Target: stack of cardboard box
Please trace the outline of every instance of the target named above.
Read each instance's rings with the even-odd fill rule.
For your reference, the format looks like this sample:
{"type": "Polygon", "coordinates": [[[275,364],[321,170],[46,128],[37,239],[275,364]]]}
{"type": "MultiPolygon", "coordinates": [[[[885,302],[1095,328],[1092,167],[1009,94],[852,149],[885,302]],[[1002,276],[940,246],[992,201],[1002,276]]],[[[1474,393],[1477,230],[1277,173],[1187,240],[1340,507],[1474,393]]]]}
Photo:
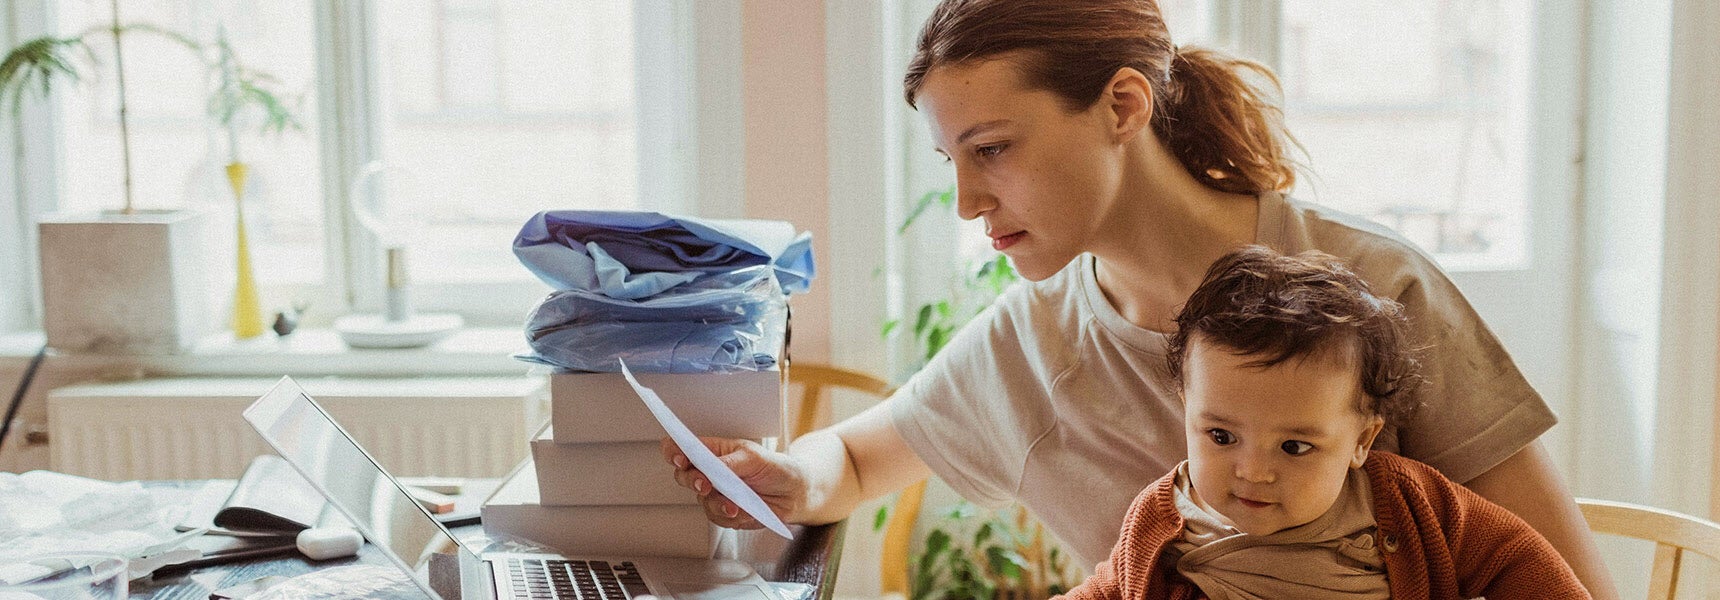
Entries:
{"type": "MultiPolygon", "coordinates": [[[[558,373],[551,375],[551,425],[530,441],[532,462],[518,471],[482,509],[483,523],[488,534],[513,536],[573,554],[687,557],[710,557],[719,530],[709,523],[694,493],[675,484],[672,467],[664,461],[660,443],[666,434],[620,373],[558,373]]],[[[784,435],[783,373],[777,370],[722,373],[636,373],[641,384],[654,390],[687,426],[698,435],[759,440],[784,435]]]]}

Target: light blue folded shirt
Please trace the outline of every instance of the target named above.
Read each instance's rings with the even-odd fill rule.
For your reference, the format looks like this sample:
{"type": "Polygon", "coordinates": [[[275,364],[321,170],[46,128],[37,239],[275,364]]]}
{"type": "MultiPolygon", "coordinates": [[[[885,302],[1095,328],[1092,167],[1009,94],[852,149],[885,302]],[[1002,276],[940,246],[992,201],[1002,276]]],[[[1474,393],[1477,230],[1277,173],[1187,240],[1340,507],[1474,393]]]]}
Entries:
{"type": "Polygon", "coordinates": [[[517,236],[512,249],[521,262],[539,278],[558,290],[586,290],[621,299],[644,299],[693,280],[706,273],[729,271],[766,264],[773,266],[784,293],[806,292],[815,273],[809,231],[797,235],[792,224],[784,221],[701,219],[635,211],[558,210],[540,212],[528,221],[517,236]]]}
{"type": "Polygon", "coordinates": [[[527,317],[526,338],[533,352],[516,357],[579,372],[618,372],[617,358],[624,358],[630,367],[645,372],[678,373],[715,373],[774,369],[786,344],[788,303],[770,266],[762,265],[734,271],[706,274],[697,280],[644,299],[616,299],[591,290],[552,291],[527,317]]]}

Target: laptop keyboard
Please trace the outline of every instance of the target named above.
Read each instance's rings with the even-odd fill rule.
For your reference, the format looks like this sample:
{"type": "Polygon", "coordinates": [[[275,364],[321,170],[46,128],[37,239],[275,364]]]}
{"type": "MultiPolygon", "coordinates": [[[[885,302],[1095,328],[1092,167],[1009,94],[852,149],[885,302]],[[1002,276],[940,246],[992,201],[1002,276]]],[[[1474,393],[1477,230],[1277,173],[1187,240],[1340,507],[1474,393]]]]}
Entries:
{"type": "Polygon", "coordinates": [[[626,600],[634,596],[648,594],[647,586],[633,563],[625,561],[613,566],[606,561],[539,559],[507,559],[507,570],[517,599],[548,600],[626,600]]]}

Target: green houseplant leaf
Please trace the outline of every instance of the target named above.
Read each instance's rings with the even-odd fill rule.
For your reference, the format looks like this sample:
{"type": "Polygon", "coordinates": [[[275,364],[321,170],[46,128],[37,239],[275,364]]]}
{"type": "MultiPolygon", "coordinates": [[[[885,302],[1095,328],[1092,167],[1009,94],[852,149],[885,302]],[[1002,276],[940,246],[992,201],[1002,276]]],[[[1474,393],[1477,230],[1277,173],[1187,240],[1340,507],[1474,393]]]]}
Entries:
{"type": "Polygon", "coordinates": [[[58,76],[63,76],[76,83],[81,77],[72,62],[73,54],[80,50],[91,63],[95,61],[94,53],[80,36],[69,38],[46,36],[24,42],[9,52],[0,62],[0,103],[10,102],[15,116],[22,105],[22,97],[26,90],[39,86],[42,97],[46,98],[51,94],[53,81],[58,76]]]}

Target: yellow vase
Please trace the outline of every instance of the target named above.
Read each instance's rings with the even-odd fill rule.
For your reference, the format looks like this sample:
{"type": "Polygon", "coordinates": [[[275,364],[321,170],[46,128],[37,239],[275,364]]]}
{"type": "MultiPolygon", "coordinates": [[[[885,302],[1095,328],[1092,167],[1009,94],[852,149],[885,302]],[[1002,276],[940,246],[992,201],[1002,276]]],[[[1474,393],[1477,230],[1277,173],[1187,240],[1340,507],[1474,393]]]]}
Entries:
{"type": "Polygon", "coordinates": [[[264,331],[260,302],[249,251],[243,208],[243,195],[248,169],[244,163],[230,163],[224,168],[234,193],[237,234],[237,279],[234,296],[232,321],[231,325],[236,338],[247,339],[261,335],[264,331]]]}

